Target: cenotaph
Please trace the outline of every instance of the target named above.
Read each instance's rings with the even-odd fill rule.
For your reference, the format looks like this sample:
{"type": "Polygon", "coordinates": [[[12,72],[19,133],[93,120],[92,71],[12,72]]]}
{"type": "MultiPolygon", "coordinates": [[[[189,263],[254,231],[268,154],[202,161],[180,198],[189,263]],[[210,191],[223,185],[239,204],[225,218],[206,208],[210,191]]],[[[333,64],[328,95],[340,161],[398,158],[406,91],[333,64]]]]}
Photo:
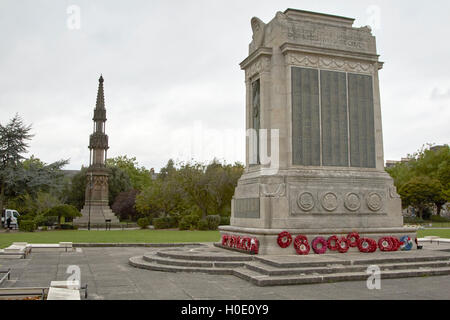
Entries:
{"type": "Polygon", "coordinates": [[[375,240],[388,236],[398,238],[408,236],[412,239],[416,238],[416,229],[403,227],[400,198],[391,178],[384,169],[383,142],[378,71],[383,67],[376,50],[376,43],[369,27],[353,27],[354,19],[293,9],[280,12],[267,24],[255,17],[250,20],[254,38],[249,46],[249,55],[240,65],[245,72],[247,148],[245,172],[238,182],[232,202],[231,225],[220,227],[221,237],[250,238],[259,242],[259,255],[296,254],[294,246],[282,249],[277,243],[279,232],[288,231],[292,236],[303,235],[311,240],[317,237],[328,238],[332,235],[343,236],[356,231],[361,237],[369,237],[375,240]]]}

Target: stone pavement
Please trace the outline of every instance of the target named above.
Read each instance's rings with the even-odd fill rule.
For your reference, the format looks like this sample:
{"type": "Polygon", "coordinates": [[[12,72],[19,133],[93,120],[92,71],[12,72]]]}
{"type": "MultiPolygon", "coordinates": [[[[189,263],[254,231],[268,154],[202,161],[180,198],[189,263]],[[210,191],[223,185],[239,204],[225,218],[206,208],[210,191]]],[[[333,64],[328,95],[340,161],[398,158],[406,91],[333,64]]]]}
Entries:
{"type": "Polygon", "coordinates": [[[66,272],[69,265],[76,265],[80,267],[82,284],[88,284],[89,299],[228,299],[232,300],[240,299],[352,299],[450,299],[450,276],[442,276],[396,279],[381,279],[381,290],[368,290],[365,281],[341,282],[321,284],[263,287],[258,287],[243,280],[230,275],[213,275],[198,273],[175,273],[143,270],[131,267],[128,263],[128,259],[133,256],[145,254],[158,249],[142,248],[122,248],[79,248],[79,252],[67,253],[63,252],[31,254],[27,259],[10,260],[0,259],[0,268],[12,268],[12,281],[5,285],[13,287],[49,286],[51,280],[65,280],[70,276],[66,272]]]}

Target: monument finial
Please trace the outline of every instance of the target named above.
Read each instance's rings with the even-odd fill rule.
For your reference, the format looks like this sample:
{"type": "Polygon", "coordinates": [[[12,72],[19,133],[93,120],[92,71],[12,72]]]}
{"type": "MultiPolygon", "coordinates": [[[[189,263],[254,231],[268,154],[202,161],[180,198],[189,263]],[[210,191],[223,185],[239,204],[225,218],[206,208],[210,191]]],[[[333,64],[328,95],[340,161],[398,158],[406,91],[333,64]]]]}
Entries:
{"type": "Polygon", "coordinates": [[[104,110],[105,108],[104,95],[103,84],[104,80],[102,76],[102,74],[99,79],[99,83],[97,96],[96,105],[96,109],[99,109],[104,110]]]}

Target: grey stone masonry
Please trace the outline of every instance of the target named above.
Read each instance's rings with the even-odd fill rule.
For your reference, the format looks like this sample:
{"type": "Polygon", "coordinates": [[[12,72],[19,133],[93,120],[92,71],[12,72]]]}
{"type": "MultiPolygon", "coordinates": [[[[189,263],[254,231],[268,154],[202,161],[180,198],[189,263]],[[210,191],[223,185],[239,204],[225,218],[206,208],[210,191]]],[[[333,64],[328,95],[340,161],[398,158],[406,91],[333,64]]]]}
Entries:
{"type": "Polygon", "coordinates": [[[221,235],[250,236],[260,240],[260,254],[280,254],[280,249],[276,242],[278,231],[289,230],[293,235],[306,234],[310,240],[317,236],[344,235],[353,232],[369,235],[376,240],[383,236],[403,236],[416,237],[416,229],[403,227],[400,198],[391,178],[384,170],[382,124],[378,72],[383,67],[376,50],[376,41],[369,27],[353,27],[354,19],[287,8],[284,12],[278,12],[268,24],[255,17],[250,20],[253,33],[248,56],[239,65],[245,72],[246,96],[246,132],[265,129],[269,138],[265,142],[258,133],[256,148],[248,134],[246,146],[246,168],[236,187],[232,203],[231,226],[220,226],[221,235]],[[253,153],[256,149],[262,152],[267,149],[267,154],[259,154],[256,161],[253,153]],[[274,162],[274,158],[278,159],[275,170],[268,170],[274,162]],[[269,156],[271,162],[264,161],[269,156]]]}

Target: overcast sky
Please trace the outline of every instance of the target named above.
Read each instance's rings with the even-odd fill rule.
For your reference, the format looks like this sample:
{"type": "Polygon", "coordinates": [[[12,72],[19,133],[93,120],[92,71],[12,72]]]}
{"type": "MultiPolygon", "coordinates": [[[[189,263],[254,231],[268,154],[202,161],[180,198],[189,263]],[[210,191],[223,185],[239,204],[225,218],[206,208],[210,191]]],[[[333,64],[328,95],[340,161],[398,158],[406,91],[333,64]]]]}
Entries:
{"type": "Polygon", "coordinates": [[[173,1],[51,0],[0,0],[0,123],[5,124],[17,112],[27,124],[32,124],[35,136],[30,144],[30,153],[48,163],[64,158],[71,158],[67,169],[78,169],[89,160],[88,143],[100,72],[105,77],[105,99],[108,119],[106,129],[110,142],[109,157],[121,155],[135,156],[140,164],[158,171],[171,157],[180,160],[210,160],[215,156],[228,162],[244,161],[245,92],[244,75],[238,64],[247,56],[252,34],[249,20],[255,15],[267,23],[280,11],[291,8],[313,11],[356,18],[354,26],[371,25],[377,40],[377,48],[385,67],[380,71],[381,99],[385,160],[399,159],[415,151],[427,142],[441,144],[450,142],[450,18],[450,2],[446,1],[245,1],[193,0],[173,1]],[[79,29],[74,19],[79,8],[80,14],[79,29]]]}

